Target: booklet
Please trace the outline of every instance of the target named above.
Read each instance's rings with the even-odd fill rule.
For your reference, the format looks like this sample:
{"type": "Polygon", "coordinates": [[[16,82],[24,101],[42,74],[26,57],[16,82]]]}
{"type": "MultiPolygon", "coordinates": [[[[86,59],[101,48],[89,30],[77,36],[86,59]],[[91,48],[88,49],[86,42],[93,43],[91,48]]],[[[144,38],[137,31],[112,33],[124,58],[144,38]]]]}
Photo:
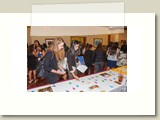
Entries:
{"type": "Polygon", "coordinates": [[[106,91],[97,85],[93,85],[89,87],[89,90],[95,92],[106,92],[106,91]]]}
{"type": "Polygon", "coordinates": [[[85,65],[84,57],[82,56],[78,56],[78,60],[79,60],[81,65],[85,65]]]}
{"type": "Polygon", "coordinates": [[[83,73],[89,68],[85,65],[78,65],[77,70],[78,70],[83,73]]]}
{"type": "Polygon", "coordinates": [[[53,92],[52,88],[49,86],[50,87],[46,87],[44,88],[38,89],[38,92],[53,92]]]}

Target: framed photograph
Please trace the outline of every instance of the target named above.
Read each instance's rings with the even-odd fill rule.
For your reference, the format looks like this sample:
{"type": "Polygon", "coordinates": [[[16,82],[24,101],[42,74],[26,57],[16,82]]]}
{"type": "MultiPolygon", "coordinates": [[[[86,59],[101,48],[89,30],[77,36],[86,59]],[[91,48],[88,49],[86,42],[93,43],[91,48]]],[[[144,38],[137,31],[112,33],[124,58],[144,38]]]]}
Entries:
{"type": "Polygon", "coordinates": [[[49,44],[53,42],[54,39],[50,38],[52,39],[48,38],[46,38],[45,41],[46,45],[49,46],[49,44]]]}
{"type": "Polygon", "coordinates": [[[98,44],[103,42],[103,39],[101,38],[94,38],[94,42],[93,43],[94,47],[97,47],[98,44]]]}
{"type": "Polygon", "coordinates": [[[86,44],[86,37],[80,36],[71,36],[70,38],[71,42],[75,40],[77,40],[84,45],[86,44]]]}

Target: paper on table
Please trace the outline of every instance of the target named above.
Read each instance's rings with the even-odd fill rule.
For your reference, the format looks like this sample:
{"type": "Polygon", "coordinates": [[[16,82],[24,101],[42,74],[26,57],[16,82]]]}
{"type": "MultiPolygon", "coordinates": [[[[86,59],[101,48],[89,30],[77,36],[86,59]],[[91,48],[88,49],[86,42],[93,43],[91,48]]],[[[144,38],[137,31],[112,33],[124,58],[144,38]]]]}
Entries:
{"type": "Polygon", "coordinates": [[[77,71],[78,70],[83,73],[89,68],[85,65],[80,65],[77,67],[77,71]]]}
{"type": "Polygon", "coordinates": [[[93,92],[105,92],[105,90],[101,88],[97,85],[93,85],[89,87],[89,90],[93,92]]]}

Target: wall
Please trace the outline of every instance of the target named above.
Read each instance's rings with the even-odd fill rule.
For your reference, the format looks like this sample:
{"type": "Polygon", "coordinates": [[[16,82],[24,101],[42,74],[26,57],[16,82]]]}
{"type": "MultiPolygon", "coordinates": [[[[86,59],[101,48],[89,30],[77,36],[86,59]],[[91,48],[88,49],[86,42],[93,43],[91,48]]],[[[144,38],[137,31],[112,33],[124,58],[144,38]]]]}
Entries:
{"type": "Polygon", "coordinates": [[[93,35],[106,34],[110,34],[121,33],[123,31],[123,27],[121,28],[111,29],[107,26],[31,26],[31,36],[74,36],[93,35]]]}
{"type": "MultiPolygon", "coordinates": [[[[46,37],[47,38],[51,38],[60,37],[58,36],[31,36],[32,45],[36,39],[37,40],[41,43],[40,44],[46,43],[45,42],[46,37]]],[[[67,45],[70,45],[70,36],[62,36],[61,38],[64,40],[67,45]]]]}
{"type": "MultiPolygon", "coordinates": [[[[106,45],[108,44],[108,35],[91,35],[89,36],[84,36],[82,37],[86,37],[86,43],[92,44],[93,45],[94,38],[102,38],[103,39],[103,43],[101,44],[106,45]]],[[[59,36],[31,36],[31,44],[35,43],[34,42],[34,40],[39,40],[40,44],[46,43],[45,42],[45,38],[54,38],[59,36]]],[[[60,36],[65,42],[67,45],[68,46],[70,46],[70,36],[60,36]]]]}
{"type": "Polygon", "coordinates": [[[110,41],[113,42],[118,42],[119,34],[111,34],[111,38],[110,41]]]}
{"type": "MultiPolygon", "coordinates": [[[[86,37],[86,43],[93,44],[94,40],[94,38],[102,38],[103,40],[103,45],[108,45],[108,34],[103,34],[105,35],[92,35],[84,36],[82,37],[86,37]]],[[[46,43],[45,42],[45,38],[51,38],[60,37],[58,36],[31,36],[31,38],[28,34],[27,37],[28,37],[27,40],[28,40],[27,43],[29,44],[33,44],[34,40],[39,40],[40,44],[46,43]]],[[[113,42],[117,42],[117,40],[120,44],[121,40],[127,40],[127,33],[126,29],[124,33],[115,34],[111,34],[111,41],[113,42]]],[[[64,40],[68,47],[69,45],[70,47],[70,36],[60,36],[63,40],[64,38],[64,40]]],[[[28,28],[27,31],[29,32],[28,28]]]]}
{"type": "MultiPolygon", "coordinates": [[[[119,45],[120,47],[123,43],[120,41],[123,40],[127,41],[127,30],[125,30],[124,33],[120,33],[118,39],[119,45]]],[[[126,43],[127,43],[127,42],[126,41],[126,43]]]]}
{"type": "Polygon", "coordinates": [[[127,40],[127,30],[125,30],[124,33],[120,33],[119,35],[119,39],[118,37],[119,42],[122,40],[127,40]]]}
{"type": "Polygon", "coordinates": [[[32,42],[30,34],[30,27],[27,27],[27,43],[29,44],[33,43],[32,42]]]}
{"type": "Polygon", "coordinates": [[[103,42],[102,43],[103,45],[107,45],[108,43],[108,35],[107,34],[105,35],[99,35],[87,36],[87,42],[85,42],[93,45],[94,39],[95,38],[102,38],[103,42]]]}
{"type": "Polygon", "coordinates": [[[111,34],[111,42],[119,42],[120,44],[121,40],[127,40],[127,30],[124,30],[124,33],[115,34],[111,34]]]}

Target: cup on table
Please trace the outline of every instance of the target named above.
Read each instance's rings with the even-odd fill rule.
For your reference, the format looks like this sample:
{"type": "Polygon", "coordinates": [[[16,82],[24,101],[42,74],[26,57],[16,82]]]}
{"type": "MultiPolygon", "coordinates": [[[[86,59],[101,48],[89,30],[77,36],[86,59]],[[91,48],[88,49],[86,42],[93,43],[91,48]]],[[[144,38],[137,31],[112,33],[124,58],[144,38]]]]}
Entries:
{"type": "Polygon", "coordinates": [[[118,77],[118,82],[122,82],[123,80],[123,75],[121,73],[118,77]]]}

